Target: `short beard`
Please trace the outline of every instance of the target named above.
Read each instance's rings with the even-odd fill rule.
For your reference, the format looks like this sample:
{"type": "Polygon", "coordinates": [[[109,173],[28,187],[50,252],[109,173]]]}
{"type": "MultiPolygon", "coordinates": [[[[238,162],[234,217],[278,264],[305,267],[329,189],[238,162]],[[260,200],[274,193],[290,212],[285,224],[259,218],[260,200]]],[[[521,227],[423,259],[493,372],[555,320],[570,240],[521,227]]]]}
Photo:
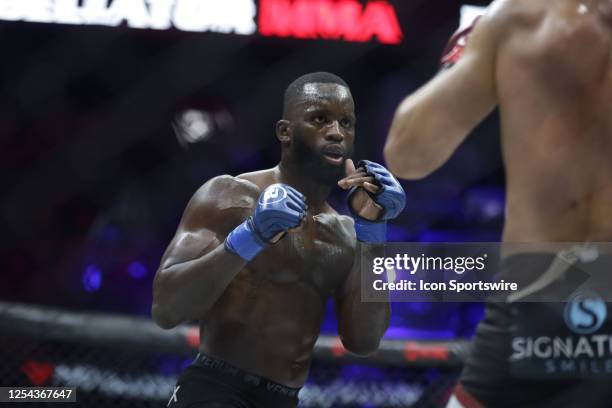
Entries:
{"type": "MultiPolygon", "coordinates": [[[[322,153],[316,151],[306,145],[300,137],[294,135],[291,147],[292,157],[297,167],[314,179],[318,183],[326,185],[334,185],[345,176],[345,169],[344,165],[336,166],[326,161],[322,153]]],[[[349,158],[351,152],[347,152],[349,158]]]]}

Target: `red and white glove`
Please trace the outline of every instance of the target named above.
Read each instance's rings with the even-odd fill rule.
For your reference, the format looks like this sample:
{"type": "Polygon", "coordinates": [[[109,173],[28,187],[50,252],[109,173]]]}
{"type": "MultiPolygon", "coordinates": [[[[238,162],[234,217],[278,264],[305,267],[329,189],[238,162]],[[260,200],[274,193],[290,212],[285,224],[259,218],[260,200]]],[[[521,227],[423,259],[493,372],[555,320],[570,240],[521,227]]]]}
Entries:
{"type": "Polygon", "coordinates": [[[470,35],[477,22],[479,17],[473,21],[471,25],[466,28],[461,28],[452,35],[447,44],[440,60],[440,68],[443,70],[451,67],[460,59],[464,52],[470,35]]]}

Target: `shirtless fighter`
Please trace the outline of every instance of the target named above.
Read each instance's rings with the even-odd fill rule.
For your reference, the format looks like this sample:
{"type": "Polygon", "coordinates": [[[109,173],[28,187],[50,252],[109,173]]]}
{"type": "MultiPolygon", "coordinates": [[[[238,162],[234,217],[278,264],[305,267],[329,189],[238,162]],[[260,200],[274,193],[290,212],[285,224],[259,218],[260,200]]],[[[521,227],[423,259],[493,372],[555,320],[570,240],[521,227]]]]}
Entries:
{"type": "Polygon", "coordinates": [[[305,382],[328,298],[332,295],[337,310],[339,334],[345,349],[364,356],[375,351],[388,326],[390,310],[388,303],[361,303],[359,251],[376,252],[385,240],[387,220],[395,218],[404,207],[405,195],[399,183],[383,166],[367,161],[360,162],[356,170],[351,159],[355,134],[354,102],[347,84],[337,76],[327,73],[314,73],[298,78],[285,91],[283,119],[276,124],[276,135],[281,144],[281,161],[276,167],[234,177],[222,176],[211,179],[198,190],[188,204],[175,236],[164,255],[154,281],[153,318],[158,325],[167,329],[187,320],[201,320],[201,342],[197,358],[180,378],[168,407],[246,407],[273,408],[296,407],[298,390],[305,382]],[[347,190],[352,217],[339,215],[325,200],[337,184],[347,190]]]}
{"type": "MultiPolygon", "coordinates": [[[[450,48],[442,63],[453,66],[441,72],[422,88],[405,99],[397,109],[385,149],[385,156],[391,170],[401,178],[422,179],[445,163],[474,127],[497,106],[500,112],[503,155],[506,168],[507,200],[503,241],[529,243],[537,253],[513,254],[502,259],[501,273],[520,277],[528,284],[541,280],[548,271],[556,272],[558,256],[539,249],[544,242],[608,242],[612,240],[612,51],[612,0],[496,0],[470,33],[463,55],[458,59],[464,44],[460,41],[450,48]]],[[[450,405],[472,407],[612,407],[612,351],[607,345],[611,338],[610,305],[595,297],[588,303],[581,303],[575,313],[583,314],[582,328],[570,325],[575,317],[563,303],[487,303],[485,320],[478,327],[471,352],[450,405]],[[525,339],[536,340],[537,348],[527,349],[519,347],[525,339]]],[[[595,262],[609,261],[611,256],[603,254],[595,262]]],[[[577,256],[575,262],[585,264],[590,261],[577,256]]]]}

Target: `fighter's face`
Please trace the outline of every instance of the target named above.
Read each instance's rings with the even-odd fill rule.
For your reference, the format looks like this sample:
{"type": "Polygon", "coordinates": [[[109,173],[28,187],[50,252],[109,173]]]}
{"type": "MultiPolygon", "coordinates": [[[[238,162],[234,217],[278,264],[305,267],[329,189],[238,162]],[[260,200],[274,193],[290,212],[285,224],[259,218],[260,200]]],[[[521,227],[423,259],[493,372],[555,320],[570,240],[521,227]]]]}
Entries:
{"type": "Polygon", "coordinates": [[[355,123],[354,102],[349,90],[341,85],[324,83],[313,83],[304,85],[302,95],[296,103],[290,118],[292,131],[291,144],[292,158],[308,168],[312,175],[319,178],[323,181],[335,182],[344,175],[344,163],[352,154],[355,135],[355,123]]]}

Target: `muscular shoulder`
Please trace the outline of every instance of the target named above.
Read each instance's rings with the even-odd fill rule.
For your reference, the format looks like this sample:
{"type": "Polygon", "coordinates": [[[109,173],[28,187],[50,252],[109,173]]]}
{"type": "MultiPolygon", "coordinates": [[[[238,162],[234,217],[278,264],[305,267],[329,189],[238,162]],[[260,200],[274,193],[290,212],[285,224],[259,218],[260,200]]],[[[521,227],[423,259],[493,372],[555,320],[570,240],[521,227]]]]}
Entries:
{"type": "Polygon", "coordinates": [[[190,201],[184,214],[182,223],[187,227],[191,226],[198,227],[204,226],[221,232],[234,226],[247,216],[255,205],[260,189],[253,182],[227,175],[222,175],[209,180],[196,191],[190,201]]]}
{"type": "Polygon", "coordinates": [[[236,179],[250,182],[258,187],[262,190],[268,186],[277,182],[275,175],[276,171],[275,167],[270,169],[260,170],[252,172],[246,173],[241,174],[236,177],[236,179]]]}
{"type": "Polygon", "coordinates": [[[208,181],[198,189],[194,195],[190,204],[209,209],[215,209],[218,211],[234,208],[252,208],[254,201],[258,196],[260,192],[258,186],[247,180],[227,175],[223,175],[214,178],[208,181]]]}
{"type": "Polygon", "coordinates": [[[545,14],[547,9],[550,7],[549,0],[542,1],[538,0],[495,0],[489,7],[483,17],[483,21],[487,21],[494,25],[500,31],[504,30],[520,28],[540,20],[545,14]]]}
{"type": "Polygon", "coordinates": [[[463,55],[470,55],[478,59],[484,56],[486,61],[495,61],[495,57],[501,46],[528,27],[533,26],[536,22],[541,20],[544,10],[539,0],[496,0],[489,6],[484,14],[474,23],[472,28],[469,33],[469,39],[465,48],[465,53],[461,49],[461,59],[465,59],[463,55]]]}

